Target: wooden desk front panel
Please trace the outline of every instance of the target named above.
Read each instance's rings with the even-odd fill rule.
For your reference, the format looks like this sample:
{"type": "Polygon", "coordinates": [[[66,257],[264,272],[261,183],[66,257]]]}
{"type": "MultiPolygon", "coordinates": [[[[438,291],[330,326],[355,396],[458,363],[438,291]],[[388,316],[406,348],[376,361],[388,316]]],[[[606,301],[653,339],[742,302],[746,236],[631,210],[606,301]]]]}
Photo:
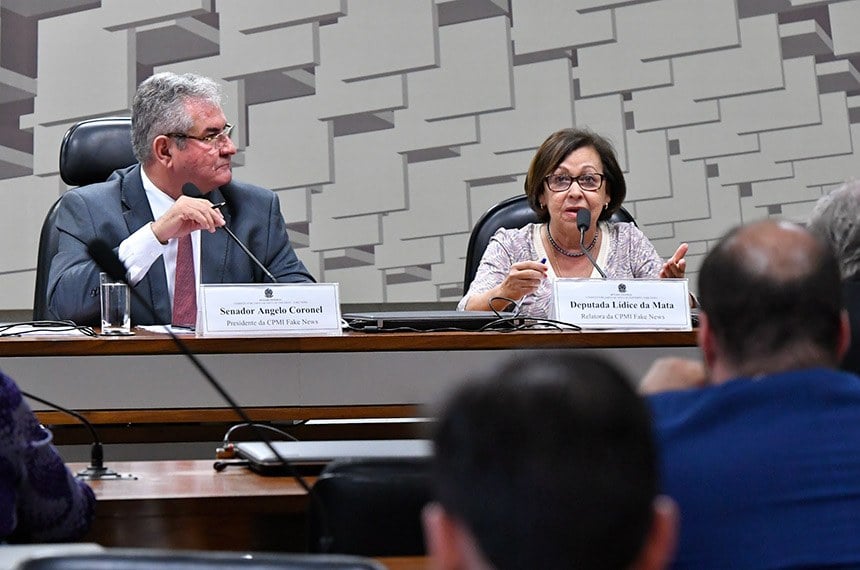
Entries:
{"type": "MultiPolygon", "coordinates": [[[[98,543],[104,547],[306,552],[306,520],[307,494],[294,479],[287,477],[263,477],[243,468],[230,468],[221,472],[214,471],[211,461],[154,461],[117,463],[111,465],[116,471],[137,475],[138,480],[96,481],[91,483],[97,497],[96,519],[84,541],[98,543]]],[[[380,559],[390,570],[423,570],[430,567],[427,557],[398,557],[380,559]]],[[[69,464],[74,473],[84,468],[86,464],[69,464]]],[[[313,485],[313,477],[306,480],[313,485]]]]}
{"type": "MultiPolygon", "coordinates": [[[[530,332],[526,333],[350,333],[340,337],[312,337],[201,339],[186,337],[189,347],[242,406],[252,409],[310,408],[370,407],[377,418],[383,406],[413,406],[432,403],[453,386],[475,374],[487,370],[518,352],[532,350],[586,349],[605,354],[638,379],[657,356],[669,355],[697,356],[694,332],[587,333],[530,332]]],[[[167,337],[146,332],[129,338],[61,338],[53,340],[30,338],[0,340],[0,366],[26,390],[75,410],[93,412],[92,417],[99,422],[98,412],[115,412],[101,421],[140,421],[140,417],[122,417],[123,411],[153,410],[174,415],[175,421],[206,422],[207,414],[222,413],[226,405],[167,337]]]]}
{"type": "MultiPolygon", "coordinates": [[[[108,480],[90,482],[97,496],[96,520],[84,540],[114,547],[144,547],[181,549],[289,551],[300,552],[306,549],[305,511],[307,504],[307,494],[294,479],[287,477],[263,477],[243,468],[231,467],[219,473],[212,468],[213,461],[194,461],[120,462],[110,464],[111,468],[121,473],[132,473],[137,480],[108,480]]],[[[70,469],[77,473],[85,464],[70,464],[70,469]]]]}

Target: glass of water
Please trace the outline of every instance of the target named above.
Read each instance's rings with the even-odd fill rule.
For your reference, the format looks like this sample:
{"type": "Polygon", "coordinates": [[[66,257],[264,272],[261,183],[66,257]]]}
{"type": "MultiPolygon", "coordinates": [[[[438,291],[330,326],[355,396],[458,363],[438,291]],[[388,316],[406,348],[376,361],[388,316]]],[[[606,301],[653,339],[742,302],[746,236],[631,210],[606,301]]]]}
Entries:
{"type": "Polygon", "coordinates": [[[101,326],[101,335],[131,335],[130,316],[130,294],[128,285],[120,281],[113,280],[107,273],[100,273],[101,326]]]}

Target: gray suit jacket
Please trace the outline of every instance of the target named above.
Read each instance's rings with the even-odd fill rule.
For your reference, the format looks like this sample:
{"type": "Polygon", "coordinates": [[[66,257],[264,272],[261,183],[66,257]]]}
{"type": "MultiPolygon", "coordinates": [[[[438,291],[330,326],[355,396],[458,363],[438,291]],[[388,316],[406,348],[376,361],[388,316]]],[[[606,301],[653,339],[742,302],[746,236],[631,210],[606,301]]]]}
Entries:
{"type": "MultiPolygon", "coordinates": [[[[59,250],[51,265],[48,287],[48,308],[55,318],[72,320],[81,325],[100,324],[99,283],[100,269],[87,253],[87,243],[98,237],[117,250],[120,242],[154,219],[142,183],[139,164],[114,172],[106,182],[74,189],[63,196],[58,211],[59,250]]],[[[221,210],[228,226],[280,282],[315,282],[291,247],[276,193],[263,188],[234,181],[210,193],[213,202],[227,202],[221,210]]],[[[213,233],[201,232],[201,283],[244,283],[269,281],[264,274],[226,233],[220,230],[213,233]]],[[[163,260],[158,259],[134,289],[155,309],[155,317],[132,297],[131,318],[133,325],[162,324],[171,322],[171,309],[163,260]]]]}

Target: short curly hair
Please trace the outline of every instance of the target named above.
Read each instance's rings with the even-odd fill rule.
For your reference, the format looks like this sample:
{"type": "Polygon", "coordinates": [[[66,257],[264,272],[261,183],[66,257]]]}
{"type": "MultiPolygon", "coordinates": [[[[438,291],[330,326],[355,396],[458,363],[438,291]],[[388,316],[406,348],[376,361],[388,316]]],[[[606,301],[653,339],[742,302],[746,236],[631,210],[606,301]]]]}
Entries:
{"type": "Polygon", "coordinates": [[[571,152],[583,147],[593,147],[599,155],[604,168],[606,188],[610,201],[607,208],[602,211],[599,220],[608,220],[621,206],[626,196],[626,183],[612,144],[605,138],[587,129],[575,128],[566,128],[553,133],[543,142],[531,162],[524,185],[525,192],[529,203],[541,222],[548,222],[550,217],[547,208],[541,205],[540,198],[545,189],[544,178],[553,173],[571,152]]]}

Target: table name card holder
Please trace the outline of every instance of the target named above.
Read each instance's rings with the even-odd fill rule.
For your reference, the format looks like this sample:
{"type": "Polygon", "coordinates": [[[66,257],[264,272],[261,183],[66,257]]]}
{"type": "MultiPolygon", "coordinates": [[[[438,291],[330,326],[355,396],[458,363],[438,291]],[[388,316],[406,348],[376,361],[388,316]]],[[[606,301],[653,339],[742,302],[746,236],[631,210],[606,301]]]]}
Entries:
{"type": "Polygon", "coordinates": [[[611,329],[692,330],[689,304],[688,279],[598,279],[560,278],[554,284],[553,319],[578,325],[584,329],[611,329]]]}
{"type": "Polygon", "coordinates": [[[281,336],[299,334],[337,335],[342,334],[338,283],[301,283],[297,284],[277,283],[254,284],[200,284],[198,294],[198,315],[195,333],[197,337],[236,336],[281,336]]]}

